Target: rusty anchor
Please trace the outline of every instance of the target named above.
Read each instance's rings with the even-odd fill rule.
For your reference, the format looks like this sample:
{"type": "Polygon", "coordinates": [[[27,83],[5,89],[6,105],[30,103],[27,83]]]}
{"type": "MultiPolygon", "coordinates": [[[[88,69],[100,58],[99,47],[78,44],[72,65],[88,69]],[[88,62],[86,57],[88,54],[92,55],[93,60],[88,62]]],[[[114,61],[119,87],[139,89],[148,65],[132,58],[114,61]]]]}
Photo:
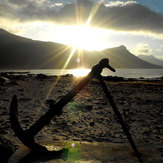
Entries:
{"type": "Polygon", "coordinates": [[[118,120],[122,127],[124,132],[127,136],[129,142],[135,154],[138,158],[140,162],[143,162],[141,158],[141,156],[135,144],[127,127],[119,111],[114,102],[113,98],[110,93],[101,75],[103,68],[107,68],[114,72],[115,72],[115,69],[109,65],[109,60],[108,58],[104,58],[96,65],[92,68],[91,72],[74,86],[71,91],[67,93],[64,97],[55,104],[53,102],[49,107],[50,109],[32,125],[29,129],[25,130],[22,129],[20,124],[18,120],[18,104],[16,95],[14,95],[11,101],[10,106],[10,120],[11,126],[19,139],[20,139],[22,143],[34,151],[40,151],[40,152],[44,151],[44,152],[48,151],[45,147],[35,142],[34,138],[37,133],[46,125],[49,124],[49,123],[54,116],[58,116],[62,114],[62,110],[65,105],[75,96],[79,93],[79,91],[83,89],[91,80],[91,79],[96,78],[98,79],[108,100],[109,101],[112,108],[118,119],[118,120]]]}

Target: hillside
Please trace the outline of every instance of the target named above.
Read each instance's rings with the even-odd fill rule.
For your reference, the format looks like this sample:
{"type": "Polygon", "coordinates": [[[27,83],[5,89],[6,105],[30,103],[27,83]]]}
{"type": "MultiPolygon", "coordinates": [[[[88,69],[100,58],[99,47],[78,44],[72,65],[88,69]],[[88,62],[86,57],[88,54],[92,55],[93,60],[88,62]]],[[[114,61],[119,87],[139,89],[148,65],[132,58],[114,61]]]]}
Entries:
{"type": "Polygon", "coordinates": [[[152,55],[138,55],[139,58],[150,63],[158,65],[163,66],[163,61],[159,59],[158,59],[152,55]]]}
{"type": "MultiPolygon", "coordinates": [[[[11,34],[0,28],[0,69],[41,69],[57,68],[59,69],[63,67],[71,53],[72,47],[65,45],[56,43],[48,42],[36,41],[11,34]]],[[[110,48],[100,52],[96,51],[89,52],[84,50],[80,51],[81,61],[79,65],[76,61],[79,55],[78,49],[74,54],[71,59],[67,67],[68,68],[75,68],[79,66],[90,68],[94,65],[99,62],[99,60],[105,57],[110,59],[110,64],[116,68],[159,68],[161,67],[149,63],[140,59],[134,55],[129,52],[124,46],[114,48],[110,48]]]]}

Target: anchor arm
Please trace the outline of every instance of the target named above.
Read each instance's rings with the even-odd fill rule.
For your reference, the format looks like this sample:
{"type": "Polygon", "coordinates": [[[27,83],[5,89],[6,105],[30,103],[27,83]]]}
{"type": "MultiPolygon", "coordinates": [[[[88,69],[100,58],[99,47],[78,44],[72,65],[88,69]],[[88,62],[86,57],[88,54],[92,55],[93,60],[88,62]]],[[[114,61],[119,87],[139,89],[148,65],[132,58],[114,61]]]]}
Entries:
{"type": "Polygon", "coordinates": [[[78,92],[93,78],[92,73],[89,73],[87,77],[83,78],[80,82],[78,82],[72,90],[57,103],[53,105],[50,105],[50,109],[41,117],[32,125],[29,129],[25,130],[22,129],[20,124],[18,120],[18,104],[16,95],[14,95],[11,101],[10,106],[10,120],[11,126],[18,137],[22,142],[24,144],[30,148],[36,150],[40,150],[45,151],[45,147],[42,146],[38,144],[34,141],[34,137],[44,126],[48,124],[55,115],[58,115],[62,113],[62,109],[78,92]]]}
{"type": "Polygon", "coordinates": [[[10,120],[11,126],[18,137],[24,144],[30,148],[35,150],[39,150],[46,151],[46,148],[36,143],[34,140],[33,134],[30,132],[27,131],[29,130],[24,130],[22,129],[20,124],[18,120],[18,106],[17,99],[16,95],[14,95],[11,101],[10,106],[10,120]]]}

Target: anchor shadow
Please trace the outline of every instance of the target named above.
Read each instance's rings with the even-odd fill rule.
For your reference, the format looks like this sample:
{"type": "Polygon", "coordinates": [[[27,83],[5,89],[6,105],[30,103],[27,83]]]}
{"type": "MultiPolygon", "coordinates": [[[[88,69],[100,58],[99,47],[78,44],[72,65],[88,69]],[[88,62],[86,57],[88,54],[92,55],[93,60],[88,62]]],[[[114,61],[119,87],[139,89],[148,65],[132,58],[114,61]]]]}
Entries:
{"type": "Polygon", "coordinates": [[[23,158],[18,162],[21,163],[27,163],[35,161],[39,161],[38,160],[42,162],[46,162],[52,160],[56,160],[56,162],[59,158],[60,159],[64,161],[66,161],[68,157],[68,152],[69,152],[68,148],[63,148],[62,150],[58,151],[36,151],[32,150],[23,158]]]}

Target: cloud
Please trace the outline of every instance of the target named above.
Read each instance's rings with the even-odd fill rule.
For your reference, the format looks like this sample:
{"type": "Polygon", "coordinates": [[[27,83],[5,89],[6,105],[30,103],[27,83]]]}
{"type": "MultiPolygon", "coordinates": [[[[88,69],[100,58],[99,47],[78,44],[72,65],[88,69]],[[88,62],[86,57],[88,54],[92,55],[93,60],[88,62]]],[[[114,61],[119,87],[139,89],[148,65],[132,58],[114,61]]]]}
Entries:
{"type": "MultiPolygon", "coordinates": [[[[116,30],[133,31],[147,31],[153,33],[163,33],[163,15],[156,13],[152,11],[148,8],[137,3],[128,3],[124,4],[123,2],[123,5],[119,6],[115,6],[110,8],[106,7],[102,7],[97,14],[96,17],[100,23],[100,18],[101,16],[102,19],[102,14],[103,16],[101,26],[112,29],[116,30]]],[[[96,23],[98,24],[97,20],[96,23]]]]}
{"type": "Polygon", "coordinates": [[[90,15],[90,13],[94,12],[94,15],[91,20],[91,25],[94,26],[113,30],[122,31],[136,31],[153,33],[158,34],[163,34],[163,15],[152,11],[148,8],[139,4],[134,1],[128,1],[124,2],[119,0],[120,1],[106,1],[99,7],[97,3],[92,0],[79,0],[75,3],[71,3],[76,0],[63,1],[65,0],[42,0],[38,1],[32,0],[5,0],[2,2],[0,2],[0,17],[11,19],[16,19],[22,22],[35,21],[50,21],[55,23],[69,25],[73,25],[77,23],[85,23],[90,15]],[[98,11],[95,13],[95,9],[98,11]]]}
{"type": "Polygon", "coordinates": [[[143,54],[144,55],[148,55],[152,54],[153,50],[150,48],[149,44],[142,42],[143,43],[138,43],[135,49],[132,50],[133,53],[138,55],[143,54]]]}
{"type": "Polygon", "coordinates": [[[134,1],[129,1],[125,2],[121,1],[105,1],[104,4],[105,7],[112,7],[119,6],[123,6],[131,4],[134,4],[138,2],[134,1]]]}
{"type": "Polygon", "coordinates": [[[23,5],[27,3],[25,2],[29,3],[32,3],[32,1],[20,0],[5,0],[6,2],[5,3],[16,5],[23,5]]]}

